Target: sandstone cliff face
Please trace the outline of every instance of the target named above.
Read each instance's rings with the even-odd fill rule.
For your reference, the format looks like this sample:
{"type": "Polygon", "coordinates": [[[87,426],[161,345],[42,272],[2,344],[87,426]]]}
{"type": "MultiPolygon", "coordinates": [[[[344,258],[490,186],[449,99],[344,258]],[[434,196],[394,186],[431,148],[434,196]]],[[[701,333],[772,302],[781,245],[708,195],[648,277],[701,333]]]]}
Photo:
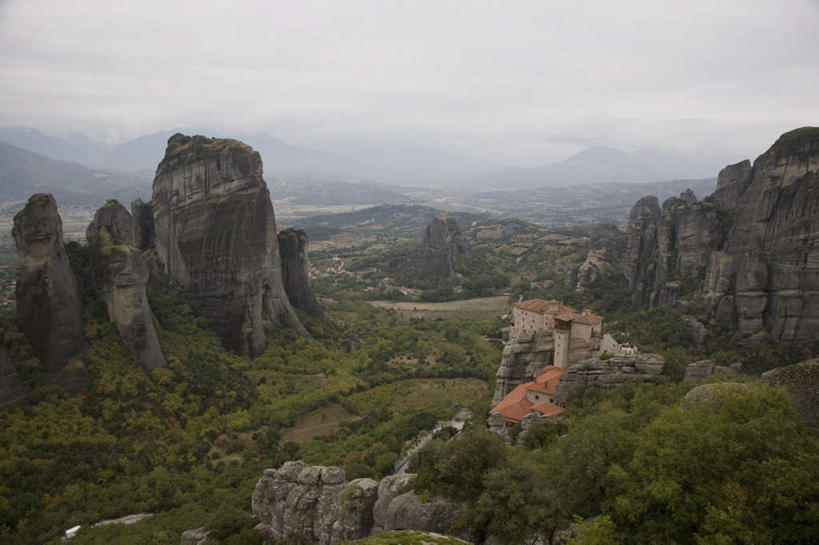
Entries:
{"type": "Polygon", "coordinates": [[[256,527],[268,543],[289,539],[301,543],[318,543],[322,545],[331,545],[395,529],[444,531],[458,508],[453,504],[437,499],[423,503],[412,492],[400,493],[412,475],[400,474],[388,477],[379,483],[370,479],[358,479],[348,482],[343,470],[336,467],[308,466],[302,462],[287,462],[278,470],[268,469],[255,487],[252,498],[252,512],[260,522],[256,527]]]}
{"type": "Polygon", "coordinates": [[[150,205],[145,203],[140,198],[131,202],[131,215],[133,223],[133,232],[131,244],[141,250],[145,250],[153,245],[155,232],[153,221],[153,213],[150,205]]]}
{"type": "Polygon", "coordinates": [[[165,157],[159,165],[153,185],[152,207],[155,233],[155,248],[172,288],[181,288],[190,292],[222,337],[225,346],[241,355],[258,356],[265,348],[264,324],[268,322],[306,334],[291,307],[283,287],[273,208],[262,175],[262,162],[258,152],[238,141],[177,134],[169,139],[165,157]]]}
{"type": "Polygon", "coordinates": [[[117,200],[108,200],[96,213],[85,234],[92,251],[95,273],[95,282],[106,303],[109,319],[116,324],[120,335],[128,346],[136,361],[145,369],[162,366],[166,363],[158,341],[145,289],[149,276],[148,266],[141,252],[130,243],[134,240],[134,222],[131,215],[117,200]]]}
{"type": "Polygon", "coordinates": [[[699,203],[690,194],[666,201],[660,213],[653,197],[644,198],[635,205],[629,221],[629,247],[621,267],[632,290],[634,304],[671,304],[681,295],[693,296],[706,306],[709,318],[737,328],[745,340],[755,340],[767,330],[780,342],[815,343],[819,329],[819,128],[803,128],[782,135],[773,146],[751,165],[746,161],[725,168],[719,175],[717,191],[699,203]]]}
{"type": "Polygon", "coordinates": [[[13,235],[16,243],[18,264],[16,284],[17,321],[21,331],[26,334],[35,352],[59,385],[72,389],[81,387],[85,377],[64,371],[65,363],[82,350],[85,343],[81,305],[75,277],[71,269],[63,243],[62,222],[53,196],[49,194],[34,194],[14,219],[13,235]]]}
{"type": "Polygon", "coordinates": [[[653,196],[648,196],[639,200],[632,209],[629,218],[627,232],[627,250],[621,266],[622,271],[629,283],[629,287],[632,293],[632,302],[637,305],[649,298],[651,286],[656,272],[657,262],[657,231],[660,215],[660,210],[657,198],[653,196]]]}
{"type": "Polygon", "coordinates": [[[613,389],[628,383],[640,380],[644,383],[664,383],[668,378],[662,375],[664,367],[664,358],[656,354],[639,354],[634,356],[615,356],[602,360],[598,357],[589,358],[571,365],[566,373],[560,377],[555,393],[557,399],[564,402],[580,394],[587,388],[613,389]]]}
{"type": "Polygon", "coordinates": [[[307,254],[308,238],[306,233],[302,230],[290,228],[278,233],[278,242],[281,256],[282,274],[284,288],[290,302],[295,307],[302,308],[309,314],[324,322],[329,321],[319,304],[310,286],[307,265],[307,254]]]}
{"type": "Polygon", "coordinates": [[[555,347],[552,332],[545,330],[534,332],[527,332],[514,336],[504,348],[500,365],[496,373],[496,379],[495,390],[493,395],[492,406],[497,405],[512,389],[521,384],[532,380],[540,371],[545,366],[553,364],[555,347]]]}

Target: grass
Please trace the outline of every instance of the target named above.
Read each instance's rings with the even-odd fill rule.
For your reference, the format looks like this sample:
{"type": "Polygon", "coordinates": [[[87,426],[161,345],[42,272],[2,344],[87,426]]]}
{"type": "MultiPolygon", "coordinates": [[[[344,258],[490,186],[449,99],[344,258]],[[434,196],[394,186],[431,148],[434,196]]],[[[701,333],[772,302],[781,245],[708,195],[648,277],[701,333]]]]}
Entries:
{"type": "Polygon", "coordinates": [[[491,318],[505,314],[510,308],[507,295],[487,297],[437,303],[415,302],[370,301],[371,305],[381,308],[394,310],[404,317],[409,318],[436,319],[459,319],[478,320],[491,318]]]}
{"type": "Polygon", "coordinates": [[[282,431],[282,441],[300,443],[322,435],[326,435],[333,431],[339,424],[354,420],[356,417],[342,406],[336,403],[331,403],[298,419],[294,426],[282,431]]]}

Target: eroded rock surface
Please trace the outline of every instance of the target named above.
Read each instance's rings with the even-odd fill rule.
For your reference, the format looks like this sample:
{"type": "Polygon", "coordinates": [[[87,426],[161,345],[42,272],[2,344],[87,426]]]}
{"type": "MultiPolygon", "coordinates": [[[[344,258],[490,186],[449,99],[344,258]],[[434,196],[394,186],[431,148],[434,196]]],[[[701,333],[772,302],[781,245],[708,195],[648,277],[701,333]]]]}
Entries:
{"type": "Polygon", "coordinates": [[[264,323],[270,323],[307,334],[290,305],[282,283],[281,264],[273,210],[268,190],[262,177],[262,162],[259,154],[249,146],[235,140],[176,134],[169,139],[165,157],[159,165],[153,185],[152,205],[156,251],[172,288],[180,288],[190,292],[221,336],[225,347],[241,355],[258,356],[265,349],[264,323]]]}
{"type": "Polygon", "coordinates": [[[252,500],[253,514],[260,522],[257,528],[268,543],[288,539],[300,542],[331,545],[391,530],[401,529],[431,531],[444,531],[460,507],[435,497],[431,502],[421,502],[414,493],[402,491],[413,475],[401,474],[390,476],[379,483],[370,479],[358,479],[348,482],[343,470],[336,467],[308,466],[302,462],[286,462],[279,470],[267,469],[254,490],[252,500]]]}
{"type": "Polygon", "coordinates": [[[329,321],[319,304],[310,286],[308,273],[307,258],[308,236],[303,230],[290,228],[278,233],[278,242],[281,256],[282,276],[284,287],[291,305],[301,308],[311,315],[324,322],[329,321]]]}
{"type": "Polygon", "coordinates": [[[69,389],[79,389],[85,382],[85,374],[65,368],[66,362],[83,350],[85,343],[81,304],[78,294],[76,279],[71,269],[63,242],[62,223],[54,197],[49,194],[34,194],[14,219],[13,235],[16,245],[18,263],[16,285],[17,321],[20,329],[28,338],[34,351],[57,383],[69,389]]]}
{"type": "Polygon", "coordinates": [[[426,228],[423,240],[418,250],[418,261],[414,264],[421,278],[430,277],[452,278],[456,275],[454,266],[458,259],[469,256],[469,243],[461,232],[456,220],[450,216],[438,216],[426,228]]]}
{"type": "Polygon", "coordinates": [[[133,233],[132,244],[140,250],[145,250],[153,245],[155,234],[153,220],[153,213],[150,205],[145,203],[140,198],[131,202],[131,215],[133,222],[133,233]]]}
{"type": "Polygon", "coordinates": [[[134,238],[134,222],[130,213],[117,200],[110,200],[97,211],[85,234],[92,251],[96,284],[106,304],[109,319],[116,324],[119,333],[136,360],[145,370],[166,365],[156,333],[145,287],[149,277],[149,270],[146,260],[139,249],[132,245],[134,238]]]}
{"type": "Polygon", "coordinates": [[[523,332],[511,338],[504,348],[500,365],[496,373],[495,390],[493,396],[492,406],[496,406],[510,391],[519,385],[532,380],[545,366],[553,364],[555,347],[552,332],[547,330],[541,330],[534,332],[523,332]]]}
{"type": "Polygon", "coordinates": [[[613,271],[613,267],[607,258],[605,250],[590,250],[584,262],[575,272],[575,276],[573,279],[577,289],[582,291],[595,282],[607,275],[613,271]]]}
{"type": "Polygon", "coordinates": [[[561,376],[555,391],[555,397],[563,403],[580,394],[587,388],[613,389],[628,383],[640,380],[644,383],[666,383],[668,378],[662,375],[665,362],[662,356],[655,354],[638,354],[633,356],[614,356],[604,360],[597,357],[589,358],[573,364],[568,368],[568,372],[561,376]]]}
{"type": "Polygon", "coordinates": [[[629,220],[629,245],[621,268],[629,283],[634,304],[656,305],[680,304],[682,297],[691,298],[705,306],[707,320],[738,330],[746,343],[758,340],[768,331],[780,342],[809,344],[815,342],[819,331],[819,128],[805,127],[784,134],[751,165],[747,160],[720,171],[716,192],[699,202],[690,192],[667,200],[660,211],[655,198],[647,197],[635,204],[629,220]]]}
{"type": "Polygon", "coordinates": [[[774,385],[781,385],[787,389],[794,406],[811,426],[819,427],[819,358],[818,358],[791,365],[777,368],[762,374],[762,381],[774,385]]]}

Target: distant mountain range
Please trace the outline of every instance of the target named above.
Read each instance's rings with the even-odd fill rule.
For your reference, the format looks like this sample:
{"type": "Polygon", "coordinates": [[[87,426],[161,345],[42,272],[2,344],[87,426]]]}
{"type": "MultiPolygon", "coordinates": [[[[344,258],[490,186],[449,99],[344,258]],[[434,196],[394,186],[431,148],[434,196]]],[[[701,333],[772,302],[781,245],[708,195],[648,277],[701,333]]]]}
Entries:
{"type": "Polygon", "coordinates": [[[104,203],[106,199],[116,198],[128,206],[131,200],[138,198],[150,199],[151,191],[151,178],[133,174],[90,169],[76,163],[59,160],[11,145],[0,142],[0,201],[19,201],[27,199],[31,194],[43,192],[54,194],[60,204],[97,205],[104,203]]]}
{"type": "Polygon", "coordinates": [[[603,147],[591,147],[564,160],[532,168],[512,167],[499,170],[494,162],[427,143],[397,139],[372,141],[350,138],[323,141],[323,151],[295,146],[264,133],[248,134],[234,133],[228,134],[207,129],[181,128],[144,135],[116,146],[108,146],[79,133],[61,137],[50,136],[31,128],[0,127],[0,141],[56,159],[78,163],[90,168],[139,173],[151,178],[164,153],[168,138],[176,132],[235,138],[252,146],[262,155],[266,180],[311,180],[317,183],[359,181],[403,184],[417,186],[433,184],[437,187],[460,187],[473,190],[510,189],[549,187],[568,187],[583,184],[655,182],[661,180],[706,178],[714,176],[724,166],[741,158],[691,156],[656,150],[625,152],[603,147]]]}
{"type": "Polygon", "coordinates": [[[570,188],[578,185],[620,183],[644,183],[664,180],[699,179],[715,176],[722,167],[741,158],[687,156],[659,150],[644,150],[625,152],[610,148],[595,146],[586,149],[564,160],[532,168],[510,167],[486,176],[478,177],[467,181],[472,187],[525,189],[546,188],[570,188]]]}
{"type": "Polygon", "coordinates": [[[349,178],[387,182],[429,183],[475,175],[495,168],[494,163],[471,157],[455,152],[403,141],[383,141],[375,142],[347,139],[329,144],[334,152],[318,151],[289,144],[264,133],[249,134],[224,132],[198,128],[181,128],[144,135],[116,146],[108,146],[80,134],[73,134],[66,137],[54,137],[31,128],[8,127],[0,129],[0,141],[58,159],[77,162],[89,167],[153,175],[164,154],[168,138],[174,133],[197,134],[241,140],[258,151],[263,159],[265,177],[269,180],[285,178],[306,177],[328,181],[343,181],[349,178]]]}

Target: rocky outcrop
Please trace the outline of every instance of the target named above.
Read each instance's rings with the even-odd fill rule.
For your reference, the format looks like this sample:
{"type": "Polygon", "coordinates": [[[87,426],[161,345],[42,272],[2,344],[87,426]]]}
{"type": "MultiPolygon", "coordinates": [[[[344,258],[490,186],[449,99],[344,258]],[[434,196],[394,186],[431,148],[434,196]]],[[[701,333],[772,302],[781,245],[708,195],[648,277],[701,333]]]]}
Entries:
{"type": "Polygon", "coordinates": [[[304,230],[289,228],[278,233],[278,241],[281,257],[282,277],[284,289],[292,306],[300,308],[325,323],[329,321],[319,304],[310,286],[309,281],[307,262],[308,237],[304,230]]]}
{"type": "Polygon", "coordinates": [[[709,406],[716,408],[721,407],[726,396],[729,396],[738,392],[747,387],[745,383],[731,382],[707,383],[696,387],[686,393],[680,403],[681,407],[709,406]]]}
{"type": "Polygon", "coordinates": [[[650,290],[657,266],[657,232],[660,216],[660,210],[657,197],[648,196],[639,200],[632,209],[629,218],[627,232],[627,250],[621,265],[621,269],[629,284],[634,304],[639,304],[649,297],[650,290]]]}
{"type": "Polygon", "coordinates": [[[81,371],[65,367],[66,362],[83,350],[85,342],[81,304],[78,294],[76,279],[71,269],[63,242],[62,223],[54,197],[49,194],[35,194],[28,201],[25,207],[14,218],[13,236],[16,244],[18,265],[16,283],[17,320],[20,330],[25,333],[36,355],[45,365],[48,372],[57,383],[68,389],[78,389],[84,384],[86,377],[81,371]]]}
{"type": "Polygon", "coordinates": [[[257,484],[252,497],[252,512],[260,522],[257,528],[268,542],[292,539],[301,542],[328,545],[367,536],[372,526],[372,509],[377,497],[378,483],[370,479],[358,479],[348,483],[343,470],[336,467],[308,466],[301,462],[287,462],[278,470],[266,469],[264,476],[257,484]]]}
{"type": "Polygon", "coordinates": [[[131,215],[133,222],[133,234],[131,243],[137,248],[144,251],[153,245],[155,234],[153,220],[153,213],[150,205],[145,203],[140,198],[131,202],[131,215]]]}
{"type": "Polygon", "coordinates": [[[700,203],[690,194],[666,200],[660,213],[654,197],[643,198],[634,206],[629,222],[629,245],[621,269],[630,283],[634,304],[664,305],[677,302],[681,296],[693,298],[706,308],[706,319],[738,330],[746,342],[757,340],[768,331],[777,341],[806,344],[815,342],[819,328],[819,128],[807,127],[784,134],[751,165],[747,160],[725,168],[719,175],[717,189],[700,203]]]}
{"type": "Polygon", "coordinates": [[[302,462],[287,462],[278,470],[268,469],[255,487],[252,498],[252,512],[259,521],[257,528],[268,543],[285,540],[323,545],[333,545],[346,541],[397,529],[432,531],[444,531],[460,507],[435,497],[430,502],[421,502],[413,492],[404,492],[405,486],[413,476],[408,474],[391,475],[379,483],[370,479],[358,479],[348,482],[342,469],[336,467],[308,466],[302,462]]]}
{"type": "Polygon", "coordinates": [[[145,287],[149,277],[149,270],[145,259],[139,249],[132,245],[134,238],[134,221],[130,213],[117,200],[110,200],[97,211],[85,234],[92,251],[96,285],[106,304],[109,320],[115,324],[121,337],[129,348],[137,363],[147,370],[166,365],[157,337],[145,287]]]}
{"type": "Polygon", "coordinates": [[[573,280],[577,290],[582,291],[595,282],[614,271],[614,268],[607,258],[605,250],[590,250],[584,262],[573,274],[573,280]]]}
{"type": "Polygon", "coordinates": [[[238,141],[176,134],[169,139],[165,156],[159,165],[153,184],[152,208],[155,233],[155,247],[171,289],[183,289],[190,293],[221,336],[225,347],[241,355],[258,356],[266,346],[264,331],[265,322],[307,334],[291,307],[283,286],[273,207],[262,174],[262,162],[259,154],[250,147],[238,141]]]}
{"type": "Polygon", "coordinates": [[[204,526],[199,528],[183,531],[180,537],[182,545],[201,545],[205,543],[210,532],[204,526]]]}
{"type": "Polygon", "coordinates": [[[492,406],[496,406],[512,389],[519,385],[532,380],[545,366],[553,364],[555,346],[552,332],[547,330],[541,330],[534,332],[524,332],[512,337],[504,348],[500,365],[496,373],[495,390],[493,396],[492,406]]]}
{"type": "Polygon", "coordinates": [[[463,506],[435,496],[428,501],[421,501],[413,491],[403,491],[414,476],[413,474],[395,474],[387,477],[380,482],[378,488],[378,496],[373,508],[373,518],[374,524],[371,533],[375,534],[395,530],[419,530],[437,532],[445,532],[449,526],[453,518],[463,510],[463,506]]]}
{"type": "Polygon", "coordinates": [[[777,368],[762,374],[762,381],[768,384],[784,386],[787,390],[794,406],[807,422],[815,427],[819,427],[819,358],[818,358],[791,365],[777,368]]]}
{"type": "Polygon", "coordinates": [[[426,228],[423,240],[417,252],[419,260],[414,264],[420,278],[451,278],[456,275],[454,265],[458,259],[469,256],[469,243],[461,232],[456,220],[450,216],[437,216],[426,228]]]}
{"type": "Polygon", "coordinates": [[[667,377],[663,376],[664,364],[664,358],[656,354],[639,354],[632,356],[615,356],[604,359],[596,357],[586,359],[573,364],[568,368],[568,372],[561,376],[555,391],[555,398],[561,402],[565,402],[580,394],[587,388],[613,389],[628,383],[639,381],[646,383],[663,383],[667,381],[667,377]]]}
{"type": "Polygon", "coordinates": [[[685,380],[701,380],[712,374],[719,374],[723,375],[742,371],[743,367],[741,363],[735,363],[728,366],[717,365],[711,360],[700,360],[687,364],[684,377],[685,380]]]}

